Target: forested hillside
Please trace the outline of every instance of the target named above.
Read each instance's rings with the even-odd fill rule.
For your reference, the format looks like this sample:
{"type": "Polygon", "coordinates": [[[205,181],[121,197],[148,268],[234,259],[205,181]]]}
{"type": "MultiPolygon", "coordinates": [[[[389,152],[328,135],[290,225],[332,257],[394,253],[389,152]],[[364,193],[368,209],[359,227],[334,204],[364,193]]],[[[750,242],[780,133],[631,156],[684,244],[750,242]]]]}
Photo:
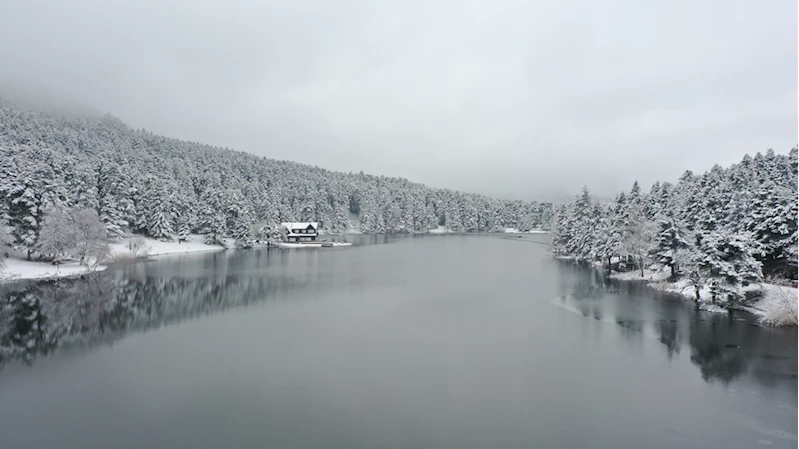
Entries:
{"type": "Polygon", "coordinates": [[[612,205],[593,204],[586,187],[581,196],[572,203],[559,208],[556,214],[553,245],[557,253],[583,261],[601,264],[608,270],[640,270],[643,277],[644,268],[667,271],[672,281],[684,280],[698,296],[700,290],[707,289],[714,302],[727,303],[743,298],[742,290],[747,284],[760,282],[766,277],[776,281],[797,280],[797,149],[793,148],[788,155],[775,154],[772,150],[747,157],[728,168],[717,166],[701,175],[686,171],[676,184],[656,182],[647,193],[642,191],[636,181],[630,192],[621,192],[612,205]]]}
{"type": "Polygon", "coordinates": [[[505,227],[524,229],[547,227],[551,220],[552,204],[498,200],[479,195],[432,188],[397,178],[338,172],[155,135],[144,130],[134,130],[112,116],[81,117],[32,112],[0,98],[0,215],[17,249],[35,253],[44,215],[51,207],[80,210],[93,209],[99,216],[112,240],[133,232],[168,241],[189,233],[203,233],[211,243],[233,237],[245,247],[260,232],[270,232],[276,223],[287,221],[318,221],[322,231],[331,233],[346,232],[383,233],[424,231],[442,225],[455,232],[490,231],[505,227]]]}

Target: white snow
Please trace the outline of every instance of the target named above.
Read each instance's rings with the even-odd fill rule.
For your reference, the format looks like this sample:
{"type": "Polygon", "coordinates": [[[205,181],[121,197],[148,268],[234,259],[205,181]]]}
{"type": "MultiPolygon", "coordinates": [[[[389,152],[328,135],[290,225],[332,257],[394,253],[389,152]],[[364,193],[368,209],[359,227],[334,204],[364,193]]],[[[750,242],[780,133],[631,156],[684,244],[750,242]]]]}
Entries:
{"type": "MultiPolygon", "coordinates": [[[[135,236],[110,244],[112,260],[127,259],[132,259],[131,253],[127,246],[130,241],[136,238],[144,238],[146,250],[141,257],[225,250],[222,245],[205,245],[203,235],[190,234],[185,242],[172,241],[166,242],[139,236],[135,236]]],[[[24,279],[42,279],[75,276],[88,273],[87,269],[76,262],[66,262],[57,267],[48,262],[37,262],[22,260],[18,258],[5,259],[5,267],[0,270],[0,282],[5,282],[24,279]]],[[[310,244],[281,243],[277,246],[283,248],[293,248],[322,247],[322,242],[310,244]]],[[[324,242],[336,247],[350,246],[353,244],[346,242],[324,242]]],[[[226,239],[225,243],[230,249],[234,247],[234,239],[226,239]]],[[[102,271],[108,267],[100,265],[93,271],[102,271]]]]}
{"type": "Polygon", "coordinates": [[[520,232],[518,229],[510,227],[506,227],[508,228],[502,228],[502,231],[500,232],[509,233],[518,233],[520,232]]]}
{"type": "Polygon", "coordinates": [[[322,243],[293,243],[282,242],[278,243],[278,248],[318,248],[322,247],[322,243]]]}
{"type": "MultiPolygon", "coordinates": [[[[323,247],[323,242],[315,243],[293,243],[281,242],[277,244],[279,248],[316,248],[323,247]]],[[[351,246],[353,243],[343,242],[324,242],[334,247],[351,246]]]]}
{"type": "Polygon", "coordinates": [[[297,229],[306,229],[310,226],[314,228],[314,229],[318,229],[318,222],[285,222],[280,225],[290,230],[297,229]]]}
{"type": "MultiPolygon", "coordinates": [[[[759,323],[776,326],[789,325],[796,325],[799,317],[799,291],[795,288],[764,283],[762,284],[754,284],[744,288],[743,291],[761,295],[760,299],[751,307],[741,307],[745,310],[759,316],[759,323]]],[[[695,290],[688,280],[682,279],[676,282],[666,282],[670,274],[666,271],[645,269],[643,279],[640,275],[640,271],[634,271],[622,273],[612,273],[611,278],[622,280],[643,280],[648,281],[648,285],[654,289],[676,293],[692,300],[696,298],[695,290]]],[[[728,309],[712,304],[712,296],[709,286],[704,286],[699,292],[701,309],[712,312],[728,313],[728,309]]]]}
{"type": "MultiPolygon", "coordinates": [[[[176,240],[168,242],[161,241],[149,238],[145,238],[146,244],[149,248],[147,254],[151,256],[173,254],[177,254],[221,250],[226,249],[219,245],[208,245],[204,243],[204,238],[202,235],[190,234],[185,242],[179,242],[176,240]]],[[[118,242],[110,244],[112,254],[130,254],[126,244],[133,238],[138,238],[134,237],[124,239],[118,242]]]]}
{"type": "Polygon", "coordinates": [[[747,308],[747,310],[760,316],[759,323],[776,326],[791,325],[796,325],[799,317],[799,292],[796,288],[781,286],[770,284],[761,284],[757,286],[753,286],[755,291],[759,289],[762,294],[761,298],[753,307],[747,308]]]}
{"type": "Polygon", "coordinates": [[[528,233],[535,234],[546,234],[550,232],[548,231],[547,231],[539,229],[532,229],[528,231],[528,233]]]}
{"type": "MultiPolygon", "coordinates": [[[[0,282],[5,282],[24,279],[39,279],[75,276],[88,273],[87,269],[76,262],[66,262],[57,267],[48,262],[38,262],[23,260],[16,258],[7,258],[5,262],[5,267],[0,270],[0,282]]],[[[130,251],[127,247],[128,242],[135,238],[143,238],[146,243],[147,250],[142,256],[152,256],[222,250],[226,248],[219,245],[208,245],[204,243],[203,236],[191,234],[184,243],[176,241],[165,242],[139,236],[135,236],[121,240],[110,245],[112,259],[126,258],[131,257],[130,251]]],[[[106,266],[99,265],[95,271],[105,270],[106,266]]],[[[226,243],[232,244],[232,241],[226,243]]]]}
{"type": "Polygon", "coordinates": [[[452,233],[454,232],[450,230],[443,226],[438,226],[437,228],[429,229],[427,232],[431,234],[441,234],[452,233]]]}
{"type": "MultiPolygon", "coordinates": [[[[48,262],[37,262],[10,258],[4,260],[5,264],[4,268],[0,269],[0,282],[6,282],[24,279],[39,279],[76,276],[90,272],[77,262],[69,262],[56,266],[48,262]]],[[[101,265],[96,267],[95,271],[101,271],[105,269],[105,266],[101,265]]]]}
{"type": "Polygon", "coordinates": [[[644,268],[644,277],[641,276],[641,270],[636,270],[619,273],[615,272],[611,274],[610,278],[621,280],[641,280],[657,282],[663,281],[669,277],[668,272],[648,269],[644,268]]]}

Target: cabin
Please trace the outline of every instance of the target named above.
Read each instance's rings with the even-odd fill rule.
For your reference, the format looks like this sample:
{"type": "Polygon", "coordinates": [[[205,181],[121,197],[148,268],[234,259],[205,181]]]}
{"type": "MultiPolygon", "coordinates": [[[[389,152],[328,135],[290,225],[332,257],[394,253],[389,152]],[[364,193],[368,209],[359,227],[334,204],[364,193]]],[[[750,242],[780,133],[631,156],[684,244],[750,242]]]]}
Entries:
{"type": "Polygon", "coordinates": [[[284,241],[293,243],[308,242],[315,242],[318,236],[318,223],[314,222],[307,222],[303,223],[281,223],[281,231],[284,241]]]}

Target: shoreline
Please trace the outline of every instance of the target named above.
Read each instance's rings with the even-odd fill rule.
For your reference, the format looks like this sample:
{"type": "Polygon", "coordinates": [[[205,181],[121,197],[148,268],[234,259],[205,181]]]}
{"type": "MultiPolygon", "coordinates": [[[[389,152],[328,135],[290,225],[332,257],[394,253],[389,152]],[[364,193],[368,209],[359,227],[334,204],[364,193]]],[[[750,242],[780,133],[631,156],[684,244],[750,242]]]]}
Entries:
{"type": "MultiPolygon", "coordinates": [[[[30,261],[15,257],[4,259],[5,267],[0,268],[0,284],[5,284],[23,281],[42,281],[75,278],[100,272],[112,268],[155,260],[155,258],[222,251],[235,249],[235,245],[232,239],[227,239],[226,246],[205,244],[203,235],[192,234],[183,242],[173,241],[165,242],[146,237],[136,235],[125,238],[117,242],[110,243],[110,260],[89,270],[75,261],[66,262],[56,266],[50,262],[42,261],[30,261]],[[136,257],[127,246],[129,242],[139,238],[143,239],[145,249],[136,257]]],[[[256,244],[252,248],[279,248],[283,249],[309,247],[321,247],[322,243],[315,245],[287,244],[282,243],[278,245],[256,244]]],[[[333,247],[351,246],[351,243],[331,242],[333,247]]]]}
{"type": "MultiPolygon", "coordinates": [[[[797,326],[796,316],[797,298],[799,298],[799,292],[796,288],[767,283],[751,284],[743,288],[744,294],[760,293],[751,305],[735,304],[724,307],[711,303],[709,287],[705,286],[700,289],[700,300],[696,299],[693,290],[686,292],[690,287],[684,279],[673,282],[668,282],[669,274],[664,271],[644,270],[644,277],[640,276],[640,270],[607,274],[607,269],[597,262],[585,263],[592,269],[596,270],[606,278],[624,282],[641,282],[648,288],[658,291],[672,293],[693,304],[700,310],[716,313],[727,313],[732,310],[745,312],[756,316],[760,325],[771,326],[797,326]],[[786,312],[787,306],[787,313],[793,316],[788,319],[775,319],[772,315],[786,312]]],[[[551,254],[554,259],[581,264],[574,257],[551,254]]]]}
{"type": "Polygon", "coordinates": [[[70,261],[56,266],[49,262],[35,261],[29,261],[18,258],[8,258],[4,260],[5,266],[0,271],[0,284],[4,284],[22,281],[42,281],[69,278],[74,278],[104,271],[111,267],[116,267],[151,260],[155,257],[221,251],[229,249],[219,245],[208,245],[204,243],[203,236],[192,234],[183,242],[164,242],[149,238],[142,237],[145,246],[140,254],[136,257],[127,247],[128,242],[141,237],[137,236],[128,237],[117,242],[110,243],[110,261],[99,265],[90,270],[75,261],[70,261]]]}

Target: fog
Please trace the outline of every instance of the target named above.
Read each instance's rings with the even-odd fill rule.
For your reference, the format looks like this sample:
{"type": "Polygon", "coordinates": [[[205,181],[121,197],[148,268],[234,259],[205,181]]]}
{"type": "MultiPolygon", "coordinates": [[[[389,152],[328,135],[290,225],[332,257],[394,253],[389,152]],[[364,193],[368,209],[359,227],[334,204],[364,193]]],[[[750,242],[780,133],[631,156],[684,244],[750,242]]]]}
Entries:
{"type": "Polygon", "coordinates": [[[797,143],[797,4],[795,0],[751,1],[495,1],[277,2],[0,0],[0,76],[7,92],[26,88],[114,114],[132,126],[175,137],[338,170],[406,177],[416,182],[509,198],[554,199],[577,193],[584,183],[600,196],[611,196],[638,180],[646,186],[657,179],[675,181],[686,168],[702,173],[716,163],[727,165],[769,147],[784,153],[797,143]]]}

